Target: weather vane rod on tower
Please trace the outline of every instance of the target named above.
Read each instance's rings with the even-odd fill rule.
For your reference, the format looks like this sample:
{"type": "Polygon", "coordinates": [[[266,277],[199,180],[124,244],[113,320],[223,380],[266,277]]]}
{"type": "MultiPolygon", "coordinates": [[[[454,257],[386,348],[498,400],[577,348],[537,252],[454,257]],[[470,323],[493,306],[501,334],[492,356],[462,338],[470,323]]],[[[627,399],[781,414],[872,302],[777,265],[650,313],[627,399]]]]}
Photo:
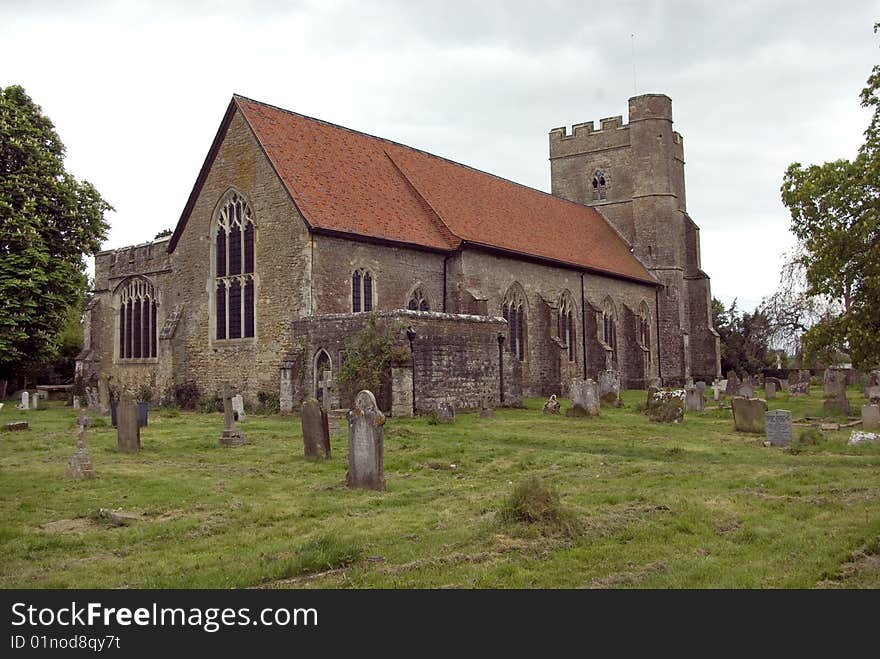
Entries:
{"type": "Polygon", "coordinates": [[[634,46],[635,38],[634,33],[631,33],[631,51],[632,59],[633,81],[633,96],[637,95],[636,78],[635,48],[634,46]]]}

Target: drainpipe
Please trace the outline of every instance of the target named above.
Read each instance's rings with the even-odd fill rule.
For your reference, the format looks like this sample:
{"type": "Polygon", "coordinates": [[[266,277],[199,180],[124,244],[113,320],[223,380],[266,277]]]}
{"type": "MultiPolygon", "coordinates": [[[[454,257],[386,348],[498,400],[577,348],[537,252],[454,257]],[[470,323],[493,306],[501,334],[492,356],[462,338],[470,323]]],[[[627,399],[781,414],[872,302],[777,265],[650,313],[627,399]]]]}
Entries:
{"type": "Polygon", "coordinates": [[[655,311],[657,331],[657,368],[658,376],[661,381],[661,385],[663,384],[661,351],[660,326],[660,321],[659,317],[660,313],[659,300],[659,287],[655,289],[655,311]]]}
{"type": "Polygon", "coordinates": [[[411,355],[412,385],[412,412],[414,417],[416,414],[416,382],[415,375],[416,371],[415,367],[414,348],[414,341],[417,335],[412,326],[409,326],[406,331],[407,337],[410,344],[411,355]]]}
{"type": "Polygon", "coordinates": [[[587,380],[587,353],[586,348],[587,344],[586,339],[586,315],[585,296],[584,273],[582,270],[581,281],[581,297],[582,319],[582,349],[583,371],[583,378],[587,380]]]}
{"type": "Polygon", "coordinates": [[[443,267],[443,301],[442,306],[444,314],[447,312],[447,262],[451,255],[444,256],[443,267]]]}
{"type": "Polygon", "coordinates": [[[499,356],[499,400],[502,405],[504,402],[504,385],[503,362],[503,354],[504,352],[503,347],[505,339],[504,335],[499,333],[497,337],[499,356]]]}

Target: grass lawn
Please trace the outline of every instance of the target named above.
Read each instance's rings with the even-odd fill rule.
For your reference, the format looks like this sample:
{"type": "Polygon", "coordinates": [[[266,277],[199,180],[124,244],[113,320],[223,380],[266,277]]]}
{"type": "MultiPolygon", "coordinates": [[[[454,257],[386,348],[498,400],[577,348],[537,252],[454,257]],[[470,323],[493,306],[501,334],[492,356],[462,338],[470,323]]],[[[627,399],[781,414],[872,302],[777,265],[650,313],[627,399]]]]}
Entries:
{"type": "MultiPolygon", "coordinates": [[[[152,410],[139,455],[117,453],[115,428],[90,428],[87,443],[97,477],[89,481],[68,481],[64,471],[76,442],[75,411],[52,401],[39,411],[17,412],[11,399],[0,413],[0,424],[26,418],[29,431],[0,433],[0,586],[7,588],[219,588],[236,587],[357,588],[747,588],[880,587],[880,444],[846,445],[850,430],[828,431],[820,442],[787,449],[763,447],[763,437],[735,432],[729,409],[687,415],[684,424],[656,425],[636,410],[645,392],[624,392],[625,408],[604,410],[598,420],[542,416],[542,400],[528,399],[524,410],[499,409],[491,419],[461,413],[454,425],[431,425],[427,419],[389,419],[385,427],[385,493],[346,489],[347,436],[332,437],[333,459],[316,463],[303,458],[300,422],[294,417],[250,415],[242,427],[251,444],[230,449],[218,446],[223,415],[152,410]],[[575,531],[557,532],[547,525],[503,521],[498,512],[516,487],[533,475],[554,488],[577,525],[575,531]],[[98,509],[120,511],[133,519],[126,525],[114,526],[98,509]]],[[[794,417],[821,416],[822,401],[814,390],[813,398],[771,401],[771,409],[791,409],[794,417]]],[[[848,393],[855,408],[863,402],[855,387],[848,393]]]]}

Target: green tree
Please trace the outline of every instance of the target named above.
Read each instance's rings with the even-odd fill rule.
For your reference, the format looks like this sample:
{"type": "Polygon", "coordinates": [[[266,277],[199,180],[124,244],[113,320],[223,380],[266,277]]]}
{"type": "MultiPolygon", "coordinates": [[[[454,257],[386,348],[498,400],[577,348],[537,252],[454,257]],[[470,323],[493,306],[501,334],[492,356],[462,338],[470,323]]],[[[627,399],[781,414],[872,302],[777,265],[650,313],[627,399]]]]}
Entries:
{"type": "Polygon", "coordinates": [[[78,307],[86,287],[84,255],[97,253],[108,228],[103,214],[112,208],[87,181],[79,182],[64,169],[64,147],[51,122],[19,85],[0,88],[0,380],[56,356],[64,338],[62,332],[69,317],[71,307],[78,307]]]}
{"type": "Polygon", "coordinates": [[[769,342],[771,334],[771,327],[767,316],[761,308],[751,313],[738,311],[736,299],[726,310],[722,302],[713,297],[712,304],[713,324],[720,337],[721,349],[721,365],[723,374],[733,370],[740,374],[755,374],[774,363],[774,359],[769,350],[769,342]]]}
{"type": "MultiPolygon", "coordinates": [[[[873,109],[871,121],[865,132],[865,141],[854,160],[841,160],[805,167],[796,162],[791,164],[785,174],[781,190],[783,202],[791,213],[791,230],[798,239],[801,252],[798,262],[805,274],[807,295],[826,299],[839,305],[839,311],[808,328],[803,336],[804,357],[828,360],[834,352],[843,350],[849,353],[855,366],[865,368],[880,363],[880,303],[880,156],[880,65],[875,65],[860,98],[862,107],[873,109]]],[[[880,24],[874,24],[875,33],[880,24]]]]}

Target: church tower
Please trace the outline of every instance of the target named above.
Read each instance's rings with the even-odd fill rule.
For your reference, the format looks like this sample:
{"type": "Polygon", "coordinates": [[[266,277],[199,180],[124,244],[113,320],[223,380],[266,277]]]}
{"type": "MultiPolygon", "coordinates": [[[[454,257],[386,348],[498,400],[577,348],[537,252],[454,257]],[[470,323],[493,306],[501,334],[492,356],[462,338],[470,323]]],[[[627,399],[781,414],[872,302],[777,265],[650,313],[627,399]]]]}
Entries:
{"type": "Polygon", "coordinates": [[[631,245],[634,253],[662,284],[657,298],[660,374],[665,384],[682,384],[687,377],[708,382],[720,375],[720,348],[718,335],[712,326],[709,278],[700,267],[699,229],[687,213],[685,196],[683,139],[672,127],[672,102],[667,95],[647,94],[629,98],[629,123],[623,124],[621,116],[602,119],[598,131],[592,122],[573,125],[571,135],[564,127],[551,130],[549,136],[552,194],[569,200],[594,207],[610,222],[631,245]]]}

